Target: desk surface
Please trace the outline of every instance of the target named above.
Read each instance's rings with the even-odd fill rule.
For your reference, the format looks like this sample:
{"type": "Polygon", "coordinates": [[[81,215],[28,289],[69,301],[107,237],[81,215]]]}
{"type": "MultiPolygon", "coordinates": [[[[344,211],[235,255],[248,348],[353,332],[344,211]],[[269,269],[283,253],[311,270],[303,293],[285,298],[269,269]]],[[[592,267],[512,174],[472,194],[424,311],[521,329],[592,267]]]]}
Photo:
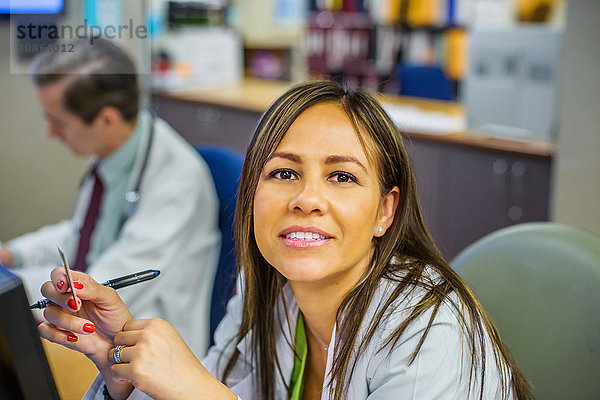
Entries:
{"type": "Polygon", "coordinates": [[[81,399],[98,373],[97,367],[86,357],[82,354],[46,340],[41,340],[61,399],[68,400],[81,399]]]}
{"type": "MultiPolygon", "coordinates": [[[[154,96],[190,102],[216,105],[251,112],[261,113],[292,84],[288,82],[270,81],[248,78],[236,85],[195,89],[190,89],[189,91],[173,93],[158,93],[154,96]]],[[[523,140],[495,137],[482,133],[470,131],[461,131],[441,135],[415,132],[404,132],[407,136],[423,140],[427,140],[508,152],[544,158],[551,158],[554,153],[554,144],[539,140],[523,140]]],[[[404,97],[385,94],[378,94],[378,99],[385,103],[399,105],[412,106],[424,111],[439,112],[451,115],[465,115],[465,109],[460,103],[434,100],[411,97],[404,97]]]]}

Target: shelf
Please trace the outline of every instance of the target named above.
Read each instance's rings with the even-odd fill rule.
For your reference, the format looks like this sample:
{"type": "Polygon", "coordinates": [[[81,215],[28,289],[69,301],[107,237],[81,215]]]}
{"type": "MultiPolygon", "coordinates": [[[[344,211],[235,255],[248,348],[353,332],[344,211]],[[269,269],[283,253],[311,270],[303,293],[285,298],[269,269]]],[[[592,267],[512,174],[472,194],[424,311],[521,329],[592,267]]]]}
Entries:
{"type": "Polygon", "coordinates": [[[192,102],[196,102],[208,104],[212,104],[247,111],[261,113],[265,111],[269,105],[287,89],[292,85],[288,82],[255,79],[253,78],[245,78],[241,83],[228,86],[210,87],[191,90],[187,92],[173,93],[158,93],[153,96],[192,102]]]}
{"type": "MultiPolygon", "coordinates": [[[[208,104],[260,114],[264,112],[271,103],[293,84],[289,82],[263,80],[252,78],[245,78],[239,85],[213,87],[193,90],[183,93],[156,93],[155,97],[186,102],[208,104]]],[[[465,131],[440,135],[417,132],[405,132],[406,137],[424,140],[505,152],[514,154],[527,155],[539,158],[551,158],[555,151],[555,144],[538,140],[523,140],[500,137],[493,137],[480,132],[465,131]]],[[[458,116],[466,114],[464,108],[460,103],[410,97],[405,97],[383,94],[376,94],[377,99],[383,103],[412,106],[416,107],[424,111],[444,113],[451,115],[458,116]]]]}

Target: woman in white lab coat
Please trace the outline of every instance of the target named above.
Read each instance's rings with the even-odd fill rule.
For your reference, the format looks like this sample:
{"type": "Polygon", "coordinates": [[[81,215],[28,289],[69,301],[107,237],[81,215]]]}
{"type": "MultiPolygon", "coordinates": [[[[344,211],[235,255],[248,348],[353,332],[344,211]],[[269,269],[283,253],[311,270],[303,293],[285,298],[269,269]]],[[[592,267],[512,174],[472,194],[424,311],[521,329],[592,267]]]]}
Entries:
{"type": "Polygon", "coordinates": [[[79,314],[69,313],[68,296],[57,284],[65,276],[57,268],[42,293],[63,307],[53,306],[46,310],[47,323],[40,325],[41,336],[85,353],[95,362],[101,373],[88,392],[88,398],[152,398],[251,399],[392,399],[531,399],[525,380],[485,313],[470,291],[440,256],[422,219],[410,162],[398,130],[372,96],[329,82],[311,82],[294,87],[277,99],[260,120],[245,159],[236,212],[237,263],[242,266],[236,296],[229,302],[227,314],[216,332],[216,344],[200,363],[169,324],[160,320],[133,320],[113,290],[102,287],[83,274],[74,274],[84,288],[76,291],[82,301],[79,314]],[[95,333],[86,332],[83,325],[93,324],[95,333]]]}

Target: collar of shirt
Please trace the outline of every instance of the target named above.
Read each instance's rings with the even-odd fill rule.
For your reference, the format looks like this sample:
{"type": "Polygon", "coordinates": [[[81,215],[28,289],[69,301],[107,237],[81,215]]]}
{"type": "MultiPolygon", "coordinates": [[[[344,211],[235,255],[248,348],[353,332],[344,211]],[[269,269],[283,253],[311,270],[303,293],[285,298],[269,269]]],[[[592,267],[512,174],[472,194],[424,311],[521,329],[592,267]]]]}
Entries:
{"type": "MultiPolygon", "coordinates": [[[[278,299],[276,310],[278,314],[278,319],[276,316],[275,338],[276,351],[279,358],[280,368],[281,373],[287,381],[287,385],[289,385],[292,374],[294,363],[294,352],[291,344],[295,342],[296,325],[299,311],[292,289],[287,282],[282,289],[282,296],[285,300],[287,308],[287,317],[282,298],[278,299]]],[[[325,400],[329,399],[329,389],[328,384],[333,365],[333,358],[335,350],[336,328],[337,323],[334,326],[327,353],[327,358],[325,376],[323,384],[321,400],[325,400]]],[[[252,349],[251,345],[252,341],[253,329],[236,345],[241,354],[240,360],[251,360],[252,349]]],[[[280,378],[278,373],[275,384],[275,390],[276,396],[283,396],[287,393],[286,384],[280,378]]]]}

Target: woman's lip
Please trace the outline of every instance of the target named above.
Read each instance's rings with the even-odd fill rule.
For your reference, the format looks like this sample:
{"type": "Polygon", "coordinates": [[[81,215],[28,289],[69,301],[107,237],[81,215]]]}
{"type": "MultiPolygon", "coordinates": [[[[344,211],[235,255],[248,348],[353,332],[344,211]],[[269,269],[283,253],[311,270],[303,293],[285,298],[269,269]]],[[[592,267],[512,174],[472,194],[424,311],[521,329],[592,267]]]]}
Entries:
{"type": "Polygon", "coordinates": [[[311,248],[321,246],[326,244],[333,240],[332,238],[320,239],[307,240],[301,239],[290,239],[285,236],[281,236],[283,243],[288,246],[296,248],[311,248]]]}
{"type": "Polygon", "coordinates": [[[317,228],[313,227],[292,226],[287,228],[280,232],[279,236],[280,236],[284,237],[293,232],[304,232],[315,233],[325,237],[328,239],[333,238],[333,236],[326,232],[317,228]]]}

